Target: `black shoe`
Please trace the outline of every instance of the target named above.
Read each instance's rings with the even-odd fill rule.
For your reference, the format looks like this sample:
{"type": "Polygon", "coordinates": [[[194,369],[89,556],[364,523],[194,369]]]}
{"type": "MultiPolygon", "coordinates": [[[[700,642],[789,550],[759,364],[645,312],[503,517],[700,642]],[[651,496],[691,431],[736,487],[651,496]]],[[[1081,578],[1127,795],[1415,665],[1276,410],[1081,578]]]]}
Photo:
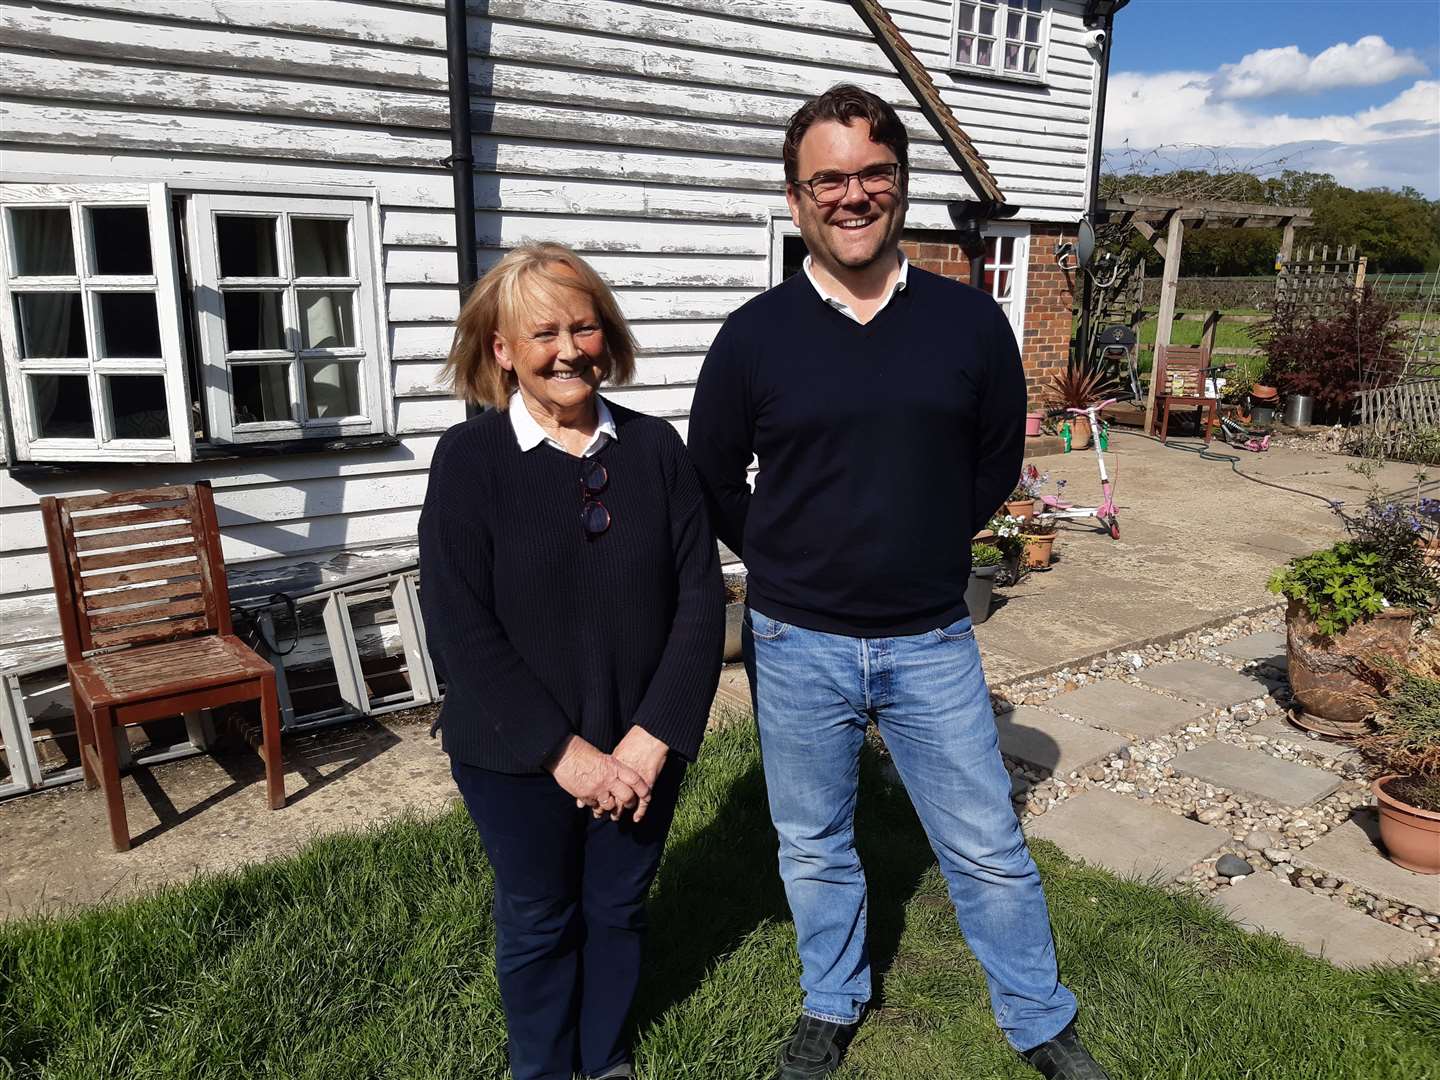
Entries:
{"type": "Polygon", "coordinates": [[[829,1076],[837,1070],[847,1048],[859,1026],[858,1022],[846,1025],[818,1019],[802,1014],[780,1054],[778,1071],[773,1080],[811,1080],[829,1076]]]}
{"type": "Polygon", "coordinates": [[[1051,1040],[1020,1054],[1027,1062],[1049,1080],[1109,1080],[1108,1075],[1086,1050],[1075,1031],[1074,1020],[1051,1040]]]}
{"type": "Polygon", "coordinates": [[[622,1063],[611,1067],[601,1074],[587,1077],[584,1080],[634,1080],[635,1074],[632,1063],[622,1063]]]}

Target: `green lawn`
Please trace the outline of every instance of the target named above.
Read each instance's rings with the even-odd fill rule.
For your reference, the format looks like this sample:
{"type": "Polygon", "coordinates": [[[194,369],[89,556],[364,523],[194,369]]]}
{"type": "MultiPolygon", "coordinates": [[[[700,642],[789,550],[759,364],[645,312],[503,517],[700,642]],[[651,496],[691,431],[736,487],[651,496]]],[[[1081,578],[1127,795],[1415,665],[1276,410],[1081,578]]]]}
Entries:
{"type": "MultiPolygon", "coordinates": [[[[490,876],[474,830],[459,810],[436,819],[402,821],[365,834],[321,839],[298,856],[79,916],[0,927],[0,1075],[17,1077],[320,1080],[503,1078],[503,1026],[491,967],[490,876]]],[[[1046,843],[1034,844],[1051,901],[1063,976],[1082,1001],[1082,1032],[1116,1080],[1320,1080],[1413,1080],[1440,1075],[1440,987],[1402,971],[1340,972],[1276,941],[1244,934],[1192,896],[1171,894],[1070,863],[1046,843]]],[[[793,933],[778,883],[753,727],[743,721],[713,735],[689,781],[653,902],[652,957],[639,1010],[641,1062],[648,1080],[765,1080],[773,1046],[790,1024],[799,1002],[793,933]]],[[[872,889],[871,930],[881,996],[851,1052],[846,1080],[1034,1077],[1010,1055],[990,1018],[981,974],[958,933],[937,872],[903,794],[887,788],[866,756],[860,839],[872,889]]]]}

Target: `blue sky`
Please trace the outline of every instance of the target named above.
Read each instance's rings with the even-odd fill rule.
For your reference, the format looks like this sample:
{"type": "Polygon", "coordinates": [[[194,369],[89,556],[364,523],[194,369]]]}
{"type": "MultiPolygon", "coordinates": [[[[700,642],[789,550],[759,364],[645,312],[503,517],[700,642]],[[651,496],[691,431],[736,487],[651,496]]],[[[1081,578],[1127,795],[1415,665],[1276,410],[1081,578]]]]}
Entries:
{"type": "Polygon", "coordinates": [[[1105,140],[1111,166],[1137,160],[1157,168],[1215,157],[1192,147],[1218,148],[1224,161],[1265,171],[1279,164],[1331,173],[1354,187],[1414,185],[1432,198],[1440,197],[1440,2],[1425,0],[1134,0],[1116,16],[1105,140]]]}

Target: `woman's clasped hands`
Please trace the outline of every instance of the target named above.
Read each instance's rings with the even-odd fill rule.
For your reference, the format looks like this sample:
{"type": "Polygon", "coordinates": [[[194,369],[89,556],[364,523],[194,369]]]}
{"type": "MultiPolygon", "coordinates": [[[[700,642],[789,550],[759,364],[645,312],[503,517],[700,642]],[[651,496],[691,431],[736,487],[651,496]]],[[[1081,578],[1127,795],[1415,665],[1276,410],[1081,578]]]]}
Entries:
{"type": "Polygon", "coordinates": [[[589,808],[595,818],[609,816],[612,821],[618,821],[625,812],[631,812],[636,823],[643,819],[651,801],[653,788],[668,755],[668,746],[639,727],[632,727],[612,753],[607,754],[579,736],[572,735],[553,758],[548,768],[556,782],[575,799],[577,807],[589,808]]]}

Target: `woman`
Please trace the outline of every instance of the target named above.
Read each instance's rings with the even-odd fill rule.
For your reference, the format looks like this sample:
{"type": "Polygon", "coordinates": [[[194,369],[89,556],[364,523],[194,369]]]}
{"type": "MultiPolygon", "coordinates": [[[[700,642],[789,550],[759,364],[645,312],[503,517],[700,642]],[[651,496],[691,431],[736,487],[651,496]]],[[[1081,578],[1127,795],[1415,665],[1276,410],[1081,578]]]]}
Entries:
{"type": "Polygon", "coordinates": [[[723,597],[716,548],[683,443],[667,423],[603,401],[597,388],[633,378],[635,343],[608,287],[566,246],[531,244],[511,252],[478,283],[461,312],[447,370],[462,397],[494,408],[447,431],[435,451],[420,529],[422,603],[430,651],[448,687],[440,724],[456,782],[495,870],[496,961],[515,1080],[569,1080],[576,1071],[594,1080],[634,1076],[624,1028],[640,972],[645,897],[657,868],[686,762],[696,755],[717,683],[723,636],[723,597]]]}

